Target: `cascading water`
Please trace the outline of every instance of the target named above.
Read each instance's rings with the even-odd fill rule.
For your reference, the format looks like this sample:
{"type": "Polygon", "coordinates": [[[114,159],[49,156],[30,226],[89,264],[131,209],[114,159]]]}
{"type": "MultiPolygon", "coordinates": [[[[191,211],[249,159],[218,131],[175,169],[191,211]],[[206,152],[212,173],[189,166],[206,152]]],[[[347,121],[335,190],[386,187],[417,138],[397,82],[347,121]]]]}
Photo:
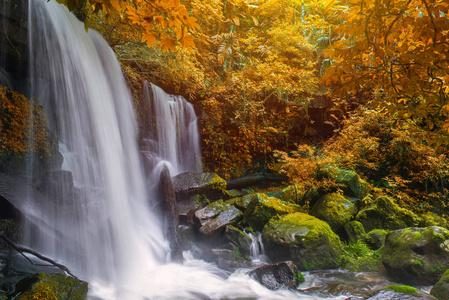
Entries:
{"type": "Polygon", "coordinates": [[[43,230],[30,234],[28,242],[40,251],[63,261],[83,278],[111,283],[115,286],[126,285],[138,275],[135,271],[143,264],[149,268],[162,262],[166,254],[167,248],[158,219],[150,210],[151,203],[148,194],[139,157],[136,139],[136,125],[132,102],[118,63],[112,51],[100,35],[92,30],[87,34],[80,22],[63,7],[53,1],[29,0],[30,63],[31,85],[32,94],[40,98],[47,113],[50,128],[63,144],[61,148],[65,159],[63,167],[73,174],[75,191],[73,199],[58,199],[58,203],[52,203],[42,209],[41,215],[35,214],[31,221],[43,230]]]}
{"type": "Polygon", "coordinates": [[[142,145],[144,157],[148,162],[148,166],[151,170],[155,169],[158,164],[162,163],[167,165],[172,176],[185,172],[202,172],[201,159],[201,153],[196,114],[192,105],[181,96],[170,95],[166,93],[160,88],[150,83],[145,82],[143,88],[143,103],[139,108],[145,112],[143,114],[146,119],[141,121],[142,126],[141,133],[142,145]]]}
{"type": "MultiPolygon", "coordinates": [[[[291,291],[270,291],[246,275],[245,270],[239,270],[229,276],[214,265],[193,258],[186,252],[184,264],[166,263],[169,251],[157,213],[153,212],[155,204],[144,170],[137,144],[137,128],[131,99],[127,89],[118,63],[111,50],[99,34],[91,30],[86,35],[83,24],[55,1],[29,0],[29,9],[31,93],[40,99],[47,113],[50,128],[61,142],[60,149],[64,157],[63,169],[71,172],[64,173],[70,182],[73,175],[73,193],[63,193],[70,196],[48,201],[47,205],[30,204],[30,209],[25,212],[29,220],[27,244],[66,265],[81,278],[89,282],[90,296],[95,299],[196,299],[200,298],[227,299],[256,298],[263,299],[298,298],[314,299],[291,291]]],[[[158,133],[157,139],[148,139],[147,150],[172,164],[173,174],[199,167],[197,163],[190,164],[191,159],[182,163],[177,155],[165,150],[152,150],[161,143],[163,137],[158,133]]],[[[177,117],[178,123],[191,124],[189,120],[177,117]]],[[[173,128],[162,134],[174,135],[173,128]]],[[[186,105],[185,101],[177,99],[178,105],[186,105]]],[[[154,86],[153,95],[161,92],[154,86]]],[[[186,143],[178,140],[173,143],[186,143]]]]}

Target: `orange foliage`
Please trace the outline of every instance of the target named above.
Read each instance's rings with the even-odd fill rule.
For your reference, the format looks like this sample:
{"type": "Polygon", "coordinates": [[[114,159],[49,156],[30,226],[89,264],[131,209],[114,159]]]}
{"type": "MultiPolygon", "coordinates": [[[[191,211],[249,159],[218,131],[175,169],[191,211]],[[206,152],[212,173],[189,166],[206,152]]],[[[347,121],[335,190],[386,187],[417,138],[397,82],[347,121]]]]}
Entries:
{"type": "Polygon", "coordinates": [[[49,148],[47,140],[48,136],[48,132],[46,128],[46,120],[41,106],[34,100],[30,100],[18,93],[13,91],[9,91],[6,87],[0,86],[0,139],[1,143],[0,148],[0,155],[6,154],[25,155],[30,152],[36,152],[41,151],[46,154],[49,154],[49,148]]]}

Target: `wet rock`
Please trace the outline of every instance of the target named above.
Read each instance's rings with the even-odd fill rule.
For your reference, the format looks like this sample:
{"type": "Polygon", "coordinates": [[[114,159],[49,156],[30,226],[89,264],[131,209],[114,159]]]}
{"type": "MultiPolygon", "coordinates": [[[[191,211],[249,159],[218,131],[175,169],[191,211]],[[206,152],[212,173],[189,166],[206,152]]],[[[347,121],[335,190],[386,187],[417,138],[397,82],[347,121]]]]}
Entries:
{"type": "Polygon", "coordinates": [[[191,249],[193,244],[194,236],[194,231],[192,227],[187,225],[179,225],[178,230],[179,238],[180,242],[180,246],[182,250],[186,251],[191,249]]]}
{"type": "Polygon", "coordinates": [[[357,214],[356,220],[362,223],[366,231],[368,232],[374,229],[386,229],[395,230],[419,225],[420,219],[415,214],[408,210],[402,208],[397,205],[392,198],[385,196],[381,196],[375,200],[357,214]]]}
{"type": "Polygon", "coordinates": [[[356,221],[350,221],[344,225],[344,229],[348,238],[348,242],[355,243],[359,240],[363,239],[365,232],[363,225],[360,222],[356,221]]]}
{"type": "Polygon", "coordinates": [[[249,195],[244,195],[244,196],[232,198],[226,201],[226,203],[230,204],[236,207],[242,211],[245,211],[251,201],[253,197],[253,194],[247,194],[249,195]]]}
{"type": "Polygon", "coordinates": [[[274,264],[266,265],[259,267],[251,271],[249,275],[257,281],[266,287],[271,290],[286,289],[295,289],[301,283],[305,281],[303,275],[299,271],[292,261],[286,261],[274,264]]]}
{"type": "Polygon", "coordinates": [[[435,284],[446,270],[449,269],[449,230],[440,227],[432,226],[425,228],[410,228],[392,231],[388,234],[386,238],[382,256],[382,262],[389,276],[395,280],[406,284],[417,285],[431,285],[435,284]]]}
{"type": "MultiPolygon", "coordinates": [[[[9,288],[3,291],[7,293],[10,299],[24,300],[33,299],[56,299],[79,300],[87,299],[88,285],[86,282],[58,273],[51,274],[39,273],[38,274],[30,275],[14,279],[17,281],[10,282],[9,288]]],[[[3,277],[1,281],[5,279],[3,277]]]]}
{"type": "Polygon", "coordinates": [[[448,269],[433,287],[430,293],[431,295],[435,297],[439,300],[449,300],[449,269],[448,269]]]}
{"type": "Polygon", "coordinates": [[[225,203],[221,200],[209,205],[203,209],[195,212],[195,216],[200,224],[199,232],[204,235],[210,237],[220,235],[225,229],[226,225],[235,224],[241,219],[243,214],[240,210],[229,204],[225,203]]]}
{"type": "Polygon", "coordinates": [[[341,261],[342,247],[339,237],[333,232],[327,223],[312,216],[302,213],[293,213],[277,218],[272,218],[262,231],[262,237],[267,255],[271,259],[275,261],[282,261],[289,260],[293,261],[300,270],[311,270],[318,269],[335,268],[339,266],[341,261]]]}
{"type": "Polygon", "coordinates": [[[193,218],[196,211],[200,209],[200,205],[195,199],[191,198],[192,199],[185,200],[177,203],[177,209],[178,213],[179,221],[180,224],[187,225],[194,224],[194,222],[193,218]]]}
{"type": "Polygon", "coordinates": [[[366,234],[364,239],[366,244],[371,248],[369,249],[375,250],[379,249],[384,246],[386,238],[388,231],[380,229],[375,229],[366,234]]]}
{"type": "Polygon", "coordinates": [[[338,168],[331,166],[324,166],[320,171],[319,175],[325,177],[329,178],[333,180],[337,183],[343,185],[343,189],[345,194],[356,197],[360,199],[364,198],[368,194],[372,187],[366,181],[362,180],[356,172],[350,170],[346,170],[338,168]]]}
{"type": "Polygon", "coordinates": [[[239,268],[245,268],[250,266],[251,264],[250,260],[246,257],[242,255],[236,247],[232,245],[229,245],[228,248],[213,248],[205,250],[201,255],[200,258],[206,261],[215,263],[221,268],[228,271],[233,271],[239,268]]]}
{"type": "Polygon", "coordinates": [[[411,287],[407,286],[403,286],[393,285],[394,286],[389,286],[379,291],[367,298],[367,300],[387,300],[385,299],[392,300],[437,300],[436,298],[418,289],[411,287]]]}
{"type": "Polygon", "coordinates": [[[251,237],[241,230],[240,230],[233,226],[230,225],[226,226],[226,227],[224,235],[225,239],[236,246],[242,254],[247,255],[251,254],[250,253],[250,249],[252,241],[251,237]]]}
{"type": "Polygon", "coordinates": [[[189,172],[176,175],[173,179],[173,185],[176,195],[178,201],[185,200],[192,196],[196,195],[200,195],[206,197],[210,201],[215,201],[219,199],[225,200],[230,198],[230,194],[226,190],[226,181],[214,173],[196,173],[189,172]]]}
{"type": "Polygon", "coordinates": [[[328,223],[333,231],[338,234],[342,230],[344,225],[348,222],[356,215],[357,211],[356,205],[352,202],[346,197],[337,193],[333,193],[325,195],[319,199],[312,209],[311,214],[312,215],[328,223]]]}
{"type": "Polygon", "coordinates": [[[273,197],[269,197],[262,193],[253,194],[251,200],[246,209],[244,213],[244,218],[243,222],[249,225],[256,231],[261,231],[271,218],[277,215],[283,215],[299,211],[300,207],[296,205],[285,202],[273,197]]]}

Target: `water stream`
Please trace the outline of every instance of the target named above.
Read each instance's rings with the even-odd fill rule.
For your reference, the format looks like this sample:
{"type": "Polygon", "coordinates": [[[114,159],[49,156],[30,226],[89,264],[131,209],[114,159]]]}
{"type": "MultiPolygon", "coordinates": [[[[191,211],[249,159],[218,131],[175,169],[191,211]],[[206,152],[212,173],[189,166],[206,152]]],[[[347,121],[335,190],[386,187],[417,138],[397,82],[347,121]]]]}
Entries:
{"type": "MultiPolygon", "coordinates": [[[[193,109],[183,98],[167,95],[158,87],[146,85],[144,93],[149,100],[148,109],[161,118],[155,120],[158,129],[142,136],[143,152],[139,150],[137,125],[133,104],[116,58],[104,39],[92,29],[86,34],[83,24],[55,1],[29,0],[29,8],[31,92],[41,100],[47,113],[50,129],[57,134],[64,159],[63,169],[72,172],[74,187],[72,196],[58,200],[33,211],[25,228],[25,244],[66,265],[81,278],[89,282],[89,296],[93,299],[290,299],[323,299],[322,295],[316,295],[299,291],[270,291],[249,277],[245,268],[229,274],[212,264],[198,260],[186,251],[184,264],[171,263],[168,258],[169,251],[156,207],[157,201],[151,189],[151,170],[161,163],[169,166],[172,176],[183,171],[200,171],[198,136],[190,134],[196,125],[193,109]]],[[[263,257],[260,239],[256,237],[253,252],[254,260],[263,257]]],[[[345,299],[347,295],[330,295],[331,299],[345,299]]]]}

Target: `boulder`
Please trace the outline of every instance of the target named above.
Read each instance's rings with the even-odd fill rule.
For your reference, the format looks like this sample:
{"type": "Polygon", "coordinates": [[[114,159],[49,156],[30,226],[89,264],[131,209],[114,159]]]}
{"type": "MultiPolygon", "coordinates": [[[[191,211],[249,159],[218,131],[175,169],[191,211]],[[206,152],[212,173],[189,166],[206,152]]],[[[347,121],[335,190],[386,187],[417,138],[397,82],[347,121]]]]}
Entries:
{"type": "Polygon", "coordinates": [[[56,299],[79,300],[87,299],[88,285],[86,282],[58,273],[51,274],[41,273],[36,273],[36,274],[18,277],[2,277],[0,281],[1,290],[9,296],[9,299],[25,300],[32,299],[56,299]]]}
{"type": "Polygon", "coordinates": [[[311,270],[318,269],[335,268],[339,266],[341,261],[342,247],[339,237],[333,232],[327,223],[312,216],[299,212],[285,215],[281,217],[271,219],[269,223],[265,226],[262,232],[262,237],[267,255],[271,260],[278,261],[292,260],[300,270],[311,270]]]}
{"type": "Polygon", "coordinates": [[[371,189],[370,184],[360,178],[358,174],[354,171],[341,169],[336,167],[330,166],[324,166],[319,172],[319,176],[325,177],[333,180],[337,183],[343,186],[343,191],[348,195],[356,197],[360,199],[364,198],[368,194],[371,189]]]}
{"type": "Polygon", "coordinates": [[[230,204],[236,207],[242,211],[245,211],[251,201],[253,197],[253,194],[250,194],[239,197],[235,197],[230,199],[225,202],[229,204],[230,204]]]}
{"type": "Polygon", "coordinates": [[[398,206],[393,199],[387,196],[381,196],[372,202],[365,208],[360,211],[356,216],[356,220],[362,223],[366,231],[368,232],[374,229],[386,229],[395,230],[404,228],[417,226],[419,224],[420,220],[414,213],[398,206]]]}
{"type": "Polygon", "coordinates": [[[191,199],[180,201],[182,202],[177,202],[177,209],[178,213],[179,223],[183,225],[190,225],[194,224],[193,218],[196,211],[200,209],[200,205],[195,199],[191,198],[191,199]]]}
{"type": "Polygon", "coordinates": [[[285,202],[273,197],[269,197],[262,193],[253,194],[251,200],[246,209],[244,213],[244,218],[243,222],[249,225],[253,230],[257,231],[261,231],[268,222],[273,216],[279,215],[283,215],[299,211],[300,207],[296,205],[285,202]]]}
{"type": "Polygon", "coordinates": [[[195,216],[200,224],[199,231],[202,234],[209,237],[216,236],[220,235],[225,229],[226,225],[232,224],[236,224],[241,218],[243,214],[240,210],[231,205],[220,200],[211,204],[204,208],[195,212],[195,216]]]}
{"type": "Polygon", "coordinates": [[[431,295],[435,297],[439,300],[449,300],[449,269],[445,271],[445,272],[435,285],[433,287],[430,292],[431,295]]]}
{"type": "Polygon", "coordinates": [[[431,285],[435,284],[446,270],[449,269],[449,230],[440,227],[432,226],[425,228],[410,228],[392,231],[388,234],[386,238],[382,256],[382,262],[389,276],[396,281],[413,285],[431,285]]]}
{"type": "Polygon", "coordinates": [[[224,237],[225,239],[231,243],[236,246],[243,255],[249,255],[252,242],[252,240],[250,236],[241,230],[231,225],[227,225],[225,230],[224,237]]]}
{"type": "Polygon", "coordinates": [[[194,235],[194,231],[192,227],[187,225],[179,225],[178,230],[180,245],[181,249],[185,251],[189,250],[191,249],[193,245],[194,235]]]}
{"type": "Polygon", "coordinates": [[[360,240],[362,240],[365,234],[365,231],[363,226],[360,222],[356,221],[350,221],[344,225],[344,229],[349,242],[351,243],[355,243],[360,240]]]}
{"type": "Polygon", "coordinates": [[[375,229],[366,234],[364,238],[365,242],[369,247],[370,249],[375,250],[379,249],[384,246],[386,238],[388,231],[380,229],[375,229]]]}
{"type": "Polygon", "coordinates": [[[337,233],[344,228],[342,227],[348,222],[356,215],[357,211],[356,205],[352,202],[346,197],[340,194],[336,193],[332,193],[325,195],[319,199],[312,209],[311,214],[312,215],[328,223],[333,231],[337,233]]]}
{"type": "Polygon", "coordinates": [[[300,204],[304,204],[308,199],[310,203],[313,198],[317,199],[318,198],[320,193],[319,192],[316,188],[312,187],[313,188],[307,188],[301,185],[289,185],[282,190],[282,196],[279,198],[285,201],[300,204]]]}
{"type": "Polygon", "coordinates": [[[299,284],[305,281],[304,277],[291,260],[274,264],[265,265],[257,268],[249,272],[249,275],[254,279],[266,287],[271,290],[286,289],[296,289],[299,284]]]}
{"type": "Polygon", "coordinates": [[[365,300],[387,300],[385,299],[392,300],[438,300],[430,295],[418,289],[408,286],[393,285],[385,288],[375,293],[365,300]]]}
{"type": "Polygon", "coordinates": [[[225,200],[231,198],[230,194],[226,190],[226,181],[214,173],[197,173],[187,172],[176,175],[172,180],[174,189],[178,201],[185,200],[192,196],[197,195],[204,196],[210,201],[215,201],[219,199],[225,200]]]}
{"type": "Polygon", "coordinates": [[[206,250],[201,254],[200,258],[206,261],[215,263],[221,268],[228,271],[233,271],[239,268],[248,268],[251,264],[250,260],[239,252],[239,249],[232,245],[229,245],[227,248],[225,244],[222,248],[211,248],[206,250]]]}

